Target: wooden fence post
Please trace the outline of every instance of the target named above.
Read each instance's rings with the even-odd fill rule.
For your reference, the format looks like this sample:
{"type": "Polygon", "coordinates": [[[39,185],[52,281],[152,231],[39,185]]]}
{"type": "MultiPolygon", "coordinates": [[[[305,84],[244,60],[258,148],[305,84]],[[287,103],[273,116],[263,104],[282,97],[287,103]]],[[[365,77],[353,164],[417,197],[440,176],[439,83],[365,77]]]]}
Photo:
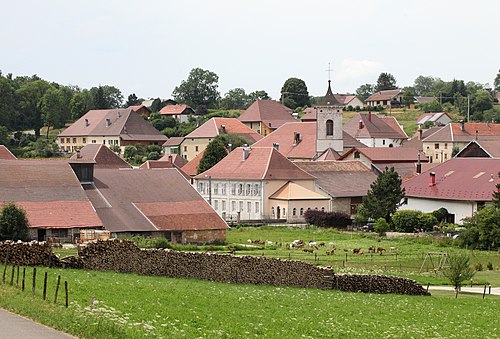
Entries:
{"type": "Polygon", "coordinates": [[[14,278],[15,270],[15,266],[13,265],[12,264],[11,273],[10,285],[13,286],[14,278]]]}
{"type": "Polygon", "coordinates": [[[57,302],[58,292],[60,284],[61,277],[62,276],[58,275],[56,287],[54,300],[54,304],[58,303],[57,302]]]}
{"type": "Polygon", "coordinates": [[[4,262],[4,266],[2,278],[2,283],[5,284],[5,280],[7,267],[7,257],[4,262]]]}
{"type": "Polygon", "coordinates": [[[25,279],[26,267],[23,267],[23,271],[22,284],[22,291],[26,290],[25,289],[25,279]]]}
{"type": "Polygon", "coordinates": [[[45,272],[44,277],[43,293],[43,300],[46,300],[47,283],[47,272],[45,272]]]}
{"type": "Polygon", "coordinates": [[[19,286],[19,275],[20,269],[19,265],[17,265],[17,269],[16,284],[16,288],[20,287],[19,286]]]}
{"type": "Polygon", "coordinates": [[[68,285],[67,281],[64,282],[65,288],[65,307],[68,307],[69,304],[68,299],[68,285]]]}
{"type": "Polygon", "coordinates": [[[36,267],[34,267],[33,270],[33,276],[32,289],[32,293],[33,297],[35,295],[36,283],[36,267]]]}

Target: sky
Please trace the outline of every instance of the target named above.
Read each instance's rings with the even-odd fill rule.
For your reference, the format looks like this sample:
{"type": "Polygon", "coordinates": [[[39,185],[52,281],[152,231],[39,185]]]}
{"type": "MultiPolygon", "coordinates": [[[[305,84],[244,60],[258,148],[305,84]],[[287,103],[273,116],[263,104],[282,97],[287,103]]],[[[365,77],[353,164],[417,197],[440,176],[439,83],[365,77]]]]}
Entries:
{"type": "Polygon", "coordinates": [[[392,73],[400,87],[412,85],[418,75],[438,77],[446,81],[457,79],[491,84],[500,68],[500,42],[498,38],[498,18],[500,14],[500,0],[420,0],[351,0],[347,1],[327,0],[208,0],[173,1],[151,0],[133,1],[98,0],[0,0],[0,71],[16,76],[37,74],[46,80],[88,88],[99,85],[112,85],[118,87],[126,98],[131,92],[142,98],[170,98],[174,88],[186,79],[191,69],[198,67],[215,72],[219,77],[219,90],[223,96],[230,89],[241,87],[248,93],[255,90],[265,90],[274,98],[279,98],[281,86],[290,76],[304,79],[311,95],[325,95],[329,73],[327,69],[330,62],[333,91],[339,93],[354,92],[362,84],[375,83],[380,72],[392,73]]]}

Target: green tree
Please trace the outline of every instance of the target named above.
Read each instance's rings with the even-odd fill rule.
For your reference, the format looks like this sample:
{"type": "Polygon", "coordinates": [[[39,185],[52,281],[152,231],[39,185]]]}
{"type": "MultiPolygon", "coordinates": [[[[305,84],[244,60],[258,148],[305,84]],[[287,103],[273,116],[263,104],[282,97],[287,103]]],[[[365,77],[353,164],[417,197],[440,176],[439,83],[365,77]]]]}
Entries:
{"type": "Polygon", "coordinates": [[[470,262],[470,257],[466,254],[462,253],[458,253],[449,255],[448,260],[449,267],[443,270],[443,275],[448,278],[457,291],[459,291],[461,286],[462,282],[470,279],[476,274],[470,262]]]}
{"type": "Polygon", "coordinates": [[[404,90],[402,100],[403,104],[408,107],[415,102],[414,92],[413,89],[409,88],[408,88],[404,90]]]}
{"type": "Polygon", "coordinates": [[[383,218],[378,218],[375,223],[374,227],[374,231],[378,233],[379,236],[383,236],[387,233],[386,232],[390,230],[390,226],[388,222],[383,218]]]}
{"type": "Polygon", "coordinates": [[[367,216],[375,220],[381,217],[390,222],[392,214],[402,205],[402,201],[405,196],[405,190],[401,188],[402,180],[398,173],[397,173],[392,166],[390,169],[386,168],[371,185],[367,195],[363,199],[363,211],[368,214],[367,216]]]}
{"type": "Polygon", "coordinates": [[[249,97],[250,102],[253,102],[257,100],[271,100],[271,98],[266,91],[262,90],[257,90],[253,92],[252,92],[248,95],[249,97]]]}
{"type": "Polygon", "coordinates": [[[43,105],[43,98],[47,90],[51,87],[49,83],[43,80],[37,80],[32,82],[28,82],[21,86],[16,92],[19,97],[22,110],[22,114],[28,126],[30,126],[34,129],[37,139],[40,135],[40,130],[43,125],[42,119],[43,105]]]}
{"type": "Polygon", "coordinates": [[[438,100],[433,100],[433,101],[426,103],[420,105],[420,108],[425,112],[442,112],[443,108],[441,104],[440,104],[438,100]]]}
{"type": "Polygon", "coordinates": [[[419,218],[422,214],[422,211],[412,210],[403,210],[403,209],[395,212],[392,216],[392,221],[397,232],[413,232],[416,230],[420,229],[419,222],[419,218]]]}
{"type": "Polygon", "coordinates": [[[95,109],[111,109],[118,108],[122,106],[123,98],[121,91],[117,88],[113,86],[106,85],[102,86],[100,85],[97,87],[92,87],[90,90],[93,100],[93,105],[95,109]]]}
{"type": "Polygon", "coordinates": [[[414,84],[413,86],[415,91],[415,95],[418,96],[431,96],[435,95],[436,83],[441,80],[437,78],[430,76],[424,76],[420,75],[414,80],[414,84]]]}
{"type": "Polygon", "coordinates": [[[153,112],[158,112],[164,107],[160,98],[155,98],[157,99],[154,99],[151,105],[150,110],[153,112]]]}
{"type": "Polygon", "coordinates": [[[476,112],[483,112],[485,111],[493,108],[493,98],[490,93],[486,90],[481,88],[480,90],[476,91],[474,95],[473,96],[471,104],[471,111],[475,113],[476,112]]]}
{"type": "Polygon", "coordinates": [[[7,127],[3,126],[0,125],[0,145],[6,145],[8,144],[10,139],[7,127]]]}
{"type": "Polygon", "coordinates": [[[499,70],[494,80],[494,88],[496,91],[500,91],[500,70],[499,70]]]}
{"type": "Polygon", "coordinates": [[[208,144],[200,161],[198,168],[198,174],[202,173],[215,165],[227,155],[227,151],[225,146],[223,142],[219,139],[214,139],[208,144]]]}
{"type": "Polygon", "coordinates": [[[372,84],[365,84],[360,86],[359,86],[357,90],[356,91],[356,95],[359,97],[364,101],[369,97],[375,92],[375,86],[372,84]]]}
{"type": "MultiPolygon", "coordinates": [[[[493,192],[492,202],[495,207],[495,208],[500,209],[500,183],[498,183],[494,186],[496,187],[496,191],[493,192]]],[[[500,178],[500,172],[496,175],[500,178]]]]}
{"type": "Polygon", "coordinates": [[[129,95],[126,103],[125,104],[126,107],[134,106],[139,105],[142,101],[137,97],[135,93],[133,93],[129,95]]]}
{"type": "Polygon", "coordinates": [[[378,92],[384,90],[390,90],[397,89],[395,77],[392,74],[388,73],[381,73],[377,79],[377,83],[375,88],[375,92],[378,92]]]}
{"type": "Polygon", "coordinates": [[[14,82],[10,79],[0,76],[0,126],[4,126],[10,130],[14,130],[18,129],[18,125],[19,113],[17,109],[17,105],[18,99],[17,100],[16,90],[14,82]]]}
{"type": "Polygon", "coordinates": [[[176,101],[188,104],[192,107],[198,109],[199,106],[212,107],[220,98],[220,94],[218,91],[218,76],[213,72],[199,68],[195,68],[191,70],[187,79],[181,82],[181,84],[174,89],[172,95],[176,101]]]}
{"type": "Polygon", "coordinates": [[[26,241],[28,238],[28,232],[29,222],[27,218],[26,213],[22,207],[18,207],[13,203],[8,203],[1,209],[0,220],[0,240],[11,240],[18,241],[16,240],[26,241]]]}
{"type": "Polygon", "coordinates": [[[220,102],[220,107],[224,109],[246,109],[249,105],[250,101],[249,97],[245,92],[244,88],[237,88],[229,90],[225,95],[223,99],[220,102]]]}
{"type": "Polygon", "coordinates": [[[94,109],[94,104],[93,100],[92,95],[89,90],[85,89],[80,92],[74,94],[70,102],[69,107],[71,114],[71,118],[74,120],[78,119],[91,109],[94,109]]]}
{"type": "Polygon", "coordinates": [[[246,144],[250,144],[250,142],[240,135],[238,134],[230,133],[226,133],[228,134],[221,134],[217,136],[214,140],[217,139],[221,141],[227,149],[231,149],[232,150],[238,147],[242,146],[246,144]]]}
{"type": "Polygon", "coordinates": [[[281,90],[281,100],[284,105],[292,109],[309,105],[310,101],[309,95],[307,87],[305,83],[302,79],[292,77],[286,80],[281,90]]]}
{"type": "Polygon", "coordinates": [[[47,128],[46,137],[48,140],[50,127],[52,126],[56,128],[59,128],[63,126],[63,116],[65,116],[65,110],[68,108],[65,104],[65,97],[63,91],[60,89],[56,89],[52,87],[47,90],[44,95],[43,98],[42,108],[43,112],[42,116],[44,124],[47,128]]]}

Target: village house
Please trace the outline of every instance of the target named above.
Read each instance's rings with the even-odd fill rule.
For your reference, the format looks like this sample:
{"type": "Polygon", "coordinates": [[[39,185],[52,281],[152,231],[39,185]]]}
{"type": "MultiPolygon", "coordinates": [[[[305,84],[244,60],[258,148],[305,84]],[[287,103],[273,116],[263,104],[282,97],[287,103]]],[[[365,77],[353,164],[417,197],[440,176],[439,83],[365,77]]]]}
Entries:
{"type": "Polygon", "coordinates": [[[394,117],[374,114],[370,113],[360,113],[352,117],[344,126],[344,131],[368,147],[400,147],[408,137],[402,127],[394,117]]]}
{"type": "Polygon", "coordinates": [[[500,158],[500,138],[492,140],[479,140],[473,139],[457,153],[455,157],[462,158],[466,157],[483,158],[500,158]]]}
{"type": "Polygon", "coordinates": [[[149,117],[152,112],[151,111],[148,107],[142,104],[141,105],[129,106],[128,108],[132,109],[133,110],[137,113],[144,117],[149,117]]]}
{"type": "Polygon", "coordinates": [[[187,164],[187,159],[186,161],[183,157],[178,154],[165,154],[165,155],[161,157],[158,161],[163,162],[169,162],[173,163],[176,167],[181,168],[185,165],[187,164]]]}
{"type": "Polygon", "coordinates": [[[339,161],[352,160],[359,160],[366,166],[371,169],[375,169],[376,172],[383,171],[386,167],[391,168],[394,164],[405,163],[413,164],[422,163],[427,163],[428,159],[416,149],[406,148],[369,147],[358,148],[356,147],[345,153],[338,159],[339,161]]]}
{"type": "Polygon", "coordinates": [[[242,113],[238,119],[247,126],[261,135],[266,136],[287,122],[293,122],[297,120],[292,115],[292,110],[278,102],[273,100],[257,100],[242,113]]]}
{"type": "Polygon", "coordinates": [[[400,107],[402,106],[403,90],[398,89],[393,90],[385,90],[377,92],[373,94],[364,101],[367,106],[400,107]]]}
{"type": "Polygon", "coordinates": [[[328,210],[330,198],[325,194],[315,191],[314,177],[301,169],[291,162],[273,147],[239,147],[210,169],[196,176],[194,184],[197,190],[225,220],[237,221],[246,220],[268,220],[277,219],[292,222],[303,221],[303,213],[309,209],[328,210]]]}
{"type": "Polygon", "coordinates": [[[204,150],[197,155],[193,158],[193,159],[183,166],[182,165],[182,170],[191,177],[195,177],[198,173],[198,169],[201,159],[203,156],[205,151],[204,150]]]}
{"type": "Polygon", "coordinates": [[[246,140],[249,145],[263,138],[260,134],[251,129],[237,119],[233,118],[226,118],[214,117],[207,121],[202,125],[186,136],[180,145],[180,153],[186,160],[190,161],[206,148],[209,142],[217,136],[223,134],[235,134],[240,136],[246,140]]]}
{"type": "Polygon", "coordinates": [[[422,140],[422,147],[423,151],[430,161],[436,163],[442,163],[452,158],[453,150],[456,149],[456,152],[465,147],[471,140],[475,139],[480,141],[495,140],[500,140],[500,124],[486,123],[466,123],[462,121],[458,123],[450,123],[436,131],[422,140]]]}
{"type": "Polygon", "coordinates": [[[180,146],[184,140],[184,137],[170,137],[162,146],[165,155],[166,154],[180,154],[180,146]]]}
{"type": "Polygon", "coordinates": [[[362,199],[370,189],[370,185],[376,180],[377,175],[372,172],[370,168],[358,160],[341,161],[320,161],[299,162],[294,162],[298,167],[316,178],[315,183],[317,190],[324,192],[330,197],[330,205],[328,210],[334,212],[340,212],[352,215],[356,214],[358,206],[362,203],[362,199]]]}
{"type": "Polygon", "coordinates": [[[500,168],[500,159],[482,158],[453,158],[403,183],[406,195],[405,202],[401,209],[417,210],[428,213],[443,207],[449,212],[448,222],[462,224],[464,218],[470,217],[482,206],[492,202],[492,194],[496,189],[496,184],[500,184],[500,179],[497,174],[500,168]]]}
{"type": "Polygon", "coordinates": [[[88,112],[66,129],[59,134],[57,138],[57,143],[62,150],[68,152],[75,152],[76,150],[89,144],[103,144],[109,147],[119,147],[123,153],[126,146],[138,144],[147,145],[161,145],[168,139],[131,108],[125,109],[93,110],[88,112]]]}
{"type": "Polygon", "coordinates": [[[194,115],[195,113],[193,109],[190,106],[186,105],[180,105],[174,104],[176,105],[168,105],[162,108],[159,113],[165,117],[170,117],[175,119],[181,123],[185,123],[189,122],[189,117],[194,115]]]}
{"type": "Polygon", "coordinates": [[[443,112],[439,112],[437,113],[425,113],[420,116],[417,121],[418,126],[419,125],[423,125],[428,122],[432,123],[437,126],[442,126],[446,125],[451,122],[452,119],[451,119],[447,113],[443,112]]]}
{"type": "Polygon", "coordinates": [[[67,159],[63,160],[43,160],[0,160],[0,205],[10,202],[14,202],[18,206],[23,208],[26,212],[29,223],[29,238],[33,240],[45,241],[50,239],[57,242],[76,242],[79,238],[80,230],[98,230],[103,229],[103,223],[97,214],[94,208],[82,189],[81,185],[67,159]]]}

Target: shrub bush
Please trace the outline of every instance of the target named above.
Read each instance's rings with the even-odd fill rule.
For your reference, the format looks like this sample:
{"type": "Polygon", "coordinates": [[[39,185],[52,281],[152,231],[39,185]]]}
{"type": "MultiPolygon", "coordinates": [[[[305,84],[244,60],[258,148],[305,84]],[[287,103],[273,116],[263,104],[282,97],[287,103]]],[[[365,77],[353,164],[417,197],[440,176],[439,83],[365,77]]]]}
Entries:
{"type": "Polygon", "coordinates": [[[423,213],[415,210],[397,210],[392,217],[392,221],[394,225],[396,230],[400,232],[413,232],[419,228],[419,216],[423,213]]]}
{"type": "Polygon", "coordinates": [[[436,217],[431,213],[422,213],[422,214],[418,216],[418,228],[423,230],[428,231],[432,230],[433,226],[437,225],[438,221],[436,217]]]}
{"type": "Polygon", "coordinates": [[[385,235],[386,232],[389,231],[390,227],[389,223],[383,218],[379,218],[375,223],[374,227],[374,231],[378,233],[379,236],[381,236],[385,235]]]}
{"type": "Polygon", "coordinates": [[[320,227],[332,228],[333,227],[341,229],[347,228],[347,226],[352,224],[352,220],[348,214],[340,212],[326,212],[314,210],[309,210],[304,213],[305,221],[308,223],[320,227]]]}

